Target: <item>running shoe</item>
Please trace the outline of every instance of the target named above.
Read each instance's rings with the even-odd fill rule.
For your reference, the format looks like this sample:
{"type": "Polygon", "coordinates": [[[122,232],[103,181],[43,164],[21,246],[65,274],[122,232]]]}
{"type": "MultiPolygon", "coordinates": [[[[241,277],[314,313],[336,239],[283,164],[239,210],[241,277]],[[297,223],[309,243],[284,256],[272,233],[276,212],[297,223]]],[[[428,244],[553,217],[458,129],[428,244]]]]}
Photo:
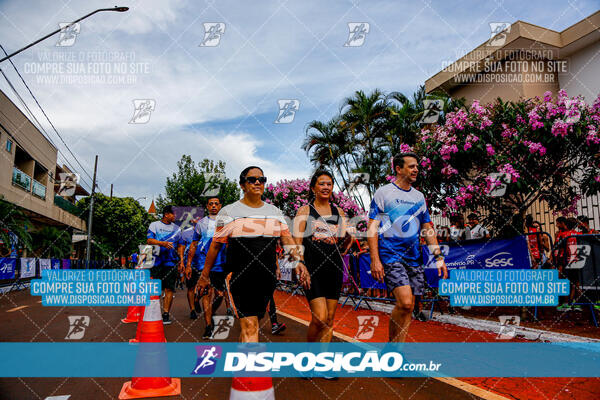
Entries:
{"type": "Polygon", "coordinates": [[[324,378],[322,379],[328,380],[335,381],[339,379],[339,377],[330,376],[326,375],[324,375],[320,377],[324,378]]]}
{"type": "Polygon", "coordinates": [[[213,335],[214,326],[212,325],[207,325],[205,329],[204,333],[202,337],[204,339],[211,339],[213,335]]]}
{"type": "Polygon", "coordinates": [[[190,319],[195,320],[197,319],[197,314],[195,310],[191,310],[190,315],[190,319]]]}
{"type": "Polygon", "coordinates": [[[572,305],[572,310],[578,311],[582,311],[583,310],[581,306],[579,305],[574,305],[573,307],[572,305]]]}
{"type": "Polygon", "coordinates": [[[285,323],[273,323],[272,326],[272,330],[271,330],[273,335],[278,334],[282,332],[286,329],[286,327],[285,323]]]}
{"type": "Polygon", "coordinates": [[[560,305],[557,307],[556,308],[557,311],[563,312],[570,311],[571,307],[570,305],[565,303],[565,304],[560,305]]]}
{"type": "Polygon", "coordinates": [[[413,313],[415,319],[419,321],[424,322],[428,321],[428,319],[422,311],[417,312],[419,313],[413,313]]]}
{"type": "Polygon", "coordinates": [[[599,311],[600,311],[600,304],[596,304],[592,307],[595,307],[593,308],[599,311]]]}
{"type": "Polygon", "coordinates": [[[162,316],[163,322],[164,325],[168,325],[172,323],[172,321],[170,319],[169,313],[167,312],[163,312],[162,316]]]}

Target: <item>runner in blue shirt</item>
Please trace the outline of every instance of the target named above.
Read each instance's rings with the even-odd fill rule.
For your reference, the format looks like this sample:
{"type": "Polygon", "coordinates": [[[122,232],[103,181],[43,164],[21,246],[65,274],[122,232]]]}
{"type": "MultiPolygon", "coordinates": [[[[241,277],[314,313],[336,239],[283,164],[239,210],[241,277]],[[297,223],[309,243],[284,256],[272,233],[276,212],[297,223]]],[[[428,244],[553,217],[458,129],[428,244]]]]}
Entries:
{"type": "Polygon", "coordinates": [[[389,342],[403,342],[409,327],[416,295],[422,295],[425,280],[419,244],[421,234],[423,235],[431,253],[436,259],[438,275],[447,278],[447,270],[442,253],[439,247],[423,194],[411,186],[418,176],[418,156],[413,153],[402,153],[392,159],[396,177],[395,181],[379,188],[374,195],[369,212],[368,242],[371,259],[371,272],[374,279],[385,282],[397,302],[391,314],[389,329],[389,342]]]}
{"type": "Polygon", "coordinates": [[[175,215],[172,206],[165,206],[163,210],[163,218],[159,221],[155,221],[150,224],[147,234],[147,245],[160,246],[160,253],[155,259],[154,266],[150,269],[150,274],[153,279],[160,279],[164,293],[163,312],[162,316],[164,324],[171,324],[169,313],[171,307],[176,281],[180,273],[183,273],[184,265],[183,266],[184,247],[182,243],[180,227],[174,223],[175,219],[175,215]]]}
{"type": "MultiPolygon", "coordinates": [[[[216,217],[221,209],[222,205],[219,197],[209,197],[207,203],[208,216],[205,217],[198,222],[195,227],[192,240],[189,251],[186,272],[186,283],[188,290],[188,300],[191,311],[190,316],[193,320],[197,310],[192,309],[195,302],[195,289],[201,272],[204,268],[206,256],[216,229],[216,217]]],[[[233,315],[230,309],[229,301],[228,297],[224,294],[226,290],[225,283],[225,274],[223,270],[223,266],[225,262],[226,247],[224,245],[218,254],[213,267],[210,272],[210,277],[211,285],[205,293],[198,293],[202,298],[206,327],[202,338],[209,339],[212,337],[214,326],[212,318],[213,312],[217,310],[224,296],[227,306],[228,314],[233,315]]]]}

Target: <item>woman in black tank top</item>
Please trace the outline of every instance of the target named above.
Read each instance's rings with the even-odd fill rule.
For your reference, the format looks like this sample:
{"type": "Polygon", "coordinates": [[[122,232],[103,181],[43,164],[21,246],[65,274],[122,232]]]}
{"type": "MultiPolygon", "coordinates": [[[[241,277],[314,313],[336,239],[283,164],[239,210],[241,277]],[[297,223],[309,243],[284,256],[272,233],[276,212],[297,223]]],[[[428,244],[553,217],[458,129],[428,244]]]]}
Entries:
{"type": "Polygon", "coordinates": [[[297,244],[301,244],[304,248],[304,260],[311,277],[311,285],[306,294],[312,315],[307,334],[307,342],[330,342],[333,331],[333,322],[342,286],[344,265],[342,255],[350,236],[346,234],[344,212],[330,202],[333,189],[333,178],[331,174],[325,171],[317,171],[313,176],[310,183],[310,189],[309,204],[301,207],[298,211],[294,223],[294,235],[297,244]]]}

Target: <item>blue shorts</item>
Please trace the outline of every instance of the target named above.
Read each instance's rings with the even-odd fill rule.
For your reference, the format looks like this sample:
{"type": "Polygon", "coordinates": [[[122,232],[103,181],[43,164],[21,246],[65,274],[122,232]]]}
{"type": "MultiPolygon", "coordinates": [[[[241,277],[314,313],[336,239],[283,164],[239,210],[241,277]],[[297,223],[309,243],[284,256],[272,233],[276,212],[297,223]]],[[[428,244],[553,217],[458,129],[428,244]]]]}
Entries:
{"type": "Polygon", "coordinates": [[[396,287],[405,286],[410,286],[412,290],[413,295],[422,295],[424,290],[425,280],[424,271],[424,267],[420,265],[416,267],[409,266],[401,262],[397,262],[390,264],[383,264],[385,274],[384,277],[384,281],[389,291],[393,291],[396,287]]]}

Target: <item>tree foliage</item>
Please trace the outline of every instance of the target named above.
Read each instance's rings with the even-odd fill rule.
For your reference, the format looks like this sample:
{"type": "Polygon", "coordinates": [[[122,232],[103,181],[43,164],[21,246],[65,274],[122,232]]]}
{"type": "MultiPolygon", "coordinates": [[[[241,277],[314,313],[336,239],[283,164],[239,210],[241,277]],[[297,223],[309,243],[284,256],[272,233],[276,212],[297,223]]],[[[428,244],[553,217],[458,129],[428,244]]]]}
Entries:
{"type": "Polygon", "coordinates": [[[454,100],[440,93],[426,95],[423,86],[410,98],[398,92],[385,93],[377,89],[369,94],[359,91],[344,100],[339,114],[328,121],[311,121],[307,126],[305,139],[302,147],[309,155],[312,164],[316,167],[326,167],[335,172],[339,189],[346,191],[353,179],[353,173],[368,173],[369,179],[365,186],[371,198],[378,186],[385,184],[391,157],[399,153],[401,144],[414,144],[420,127],[419,121],[424,113],[423,99],[440,99],[444,101],[442,120],[447,112],[464,106],[464,99],[454,100]]]}
{"type": "Polygon", "coordinates": [[[21,208],[1,198],[0,199],[0,238],[5,245],[7,250],[10,250],[11,245],[9,244],[16,238],[23,247],[31,249],[32,240],[31,236],[26,227],[30,227],[32,226],[26,215],[21,208]]]}
{"type": "MultiPolygon", "coordinates": [[[[225,175],[225,162],[206,159],[196,164],[189,155],[183,155],[177,165],[177,172],[168,177],[165,186],[165,196],[159,196],[156,202],[158,212],[165,206],[169,204],[179,206],[194,206],[205,205],[207,200],[206,194],[211,184],[211,178],[218,174],[225,175]]],[[[232,203],[236,201],[240,198],[240,189],[236,182],[226,178],[218,182],[219,196],[224,205],[232,203]]]]}
{"type": "Polygon", "coordinates": [[[62,229],[52,226],[44,226],[39,230],[33,233],[32,232],[34,252],[37,257],[42,258],[69,258],[71,252],[72,244],[71,233],[69,229],[62,229]]]}
{"type": "Polygon", "coordinates": [[[565,214],[576,214],[576,203],[581,194],[590,195],[600,192],[600,98],[590,107],[579,98],[570,98],[561,90],[555,100],[550,92],[546,92],[544,98],[517,102],[504,102],[500,100],[482,107],[476,100],[468,110],[457,110],[447,115],[445,122],[422,131],[415,149],[422,157],[420,163],[422,174],[420,185],[430,205],[447,213],[483,209],[489,212],[489,223],[500,231],[515,214],[522,215],[537,199],[546,201],[551,210],[565,214]]]}
{"type": "MultiPolygon", "coordinates": [[[[92,237],[103,257],[111,257],[127,256],[138,250],[138,246],[146,241],[147,228],[151,221],[151,217],[140,203],[130,197],[109,197],[97,192],[95,196],[93,214],[92,237]]],[[[78,200],[77,206],[81,209],[89,209],[90,196],[78,200]]]]}

